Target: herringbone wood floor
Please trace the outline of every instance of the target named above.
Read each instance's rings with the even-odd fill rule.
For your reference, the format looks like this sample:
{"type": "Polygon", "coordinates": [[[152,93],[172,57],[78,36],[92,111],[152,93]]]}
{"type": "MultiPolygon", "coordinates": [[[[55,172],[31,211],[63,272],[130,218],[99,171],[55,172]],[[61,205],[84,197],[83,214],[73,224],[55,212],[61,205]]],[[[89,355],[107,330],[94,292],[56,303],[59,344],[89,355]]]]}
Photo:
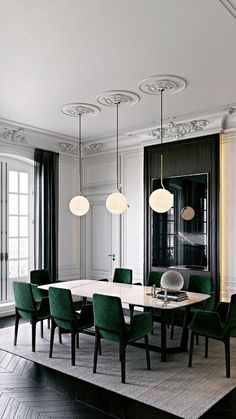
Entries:
{"type": "Polygon", "coordinates": [[[104,419],[109,417],[81,403],[77,402],[62,394],[29,378],[32,366],[32,362],[11,354],[7,352],[0,350],[0,418],[5,419],[44,419],[55,418],[104,419]]]}

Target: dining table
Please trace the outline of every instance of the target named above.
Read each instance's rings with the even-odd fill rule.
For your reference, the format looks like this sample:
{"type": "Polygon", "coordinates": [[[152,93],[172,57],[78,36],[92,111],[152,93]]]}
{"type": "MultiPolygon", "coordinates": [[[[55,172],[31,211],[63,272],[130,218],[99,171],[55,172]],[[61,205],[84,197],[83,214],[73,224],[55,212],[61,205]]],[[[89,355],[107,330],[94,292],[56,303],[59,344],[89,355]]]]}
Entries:
{"type": "MultiPolygon", "coordinates": [[[[148,286],[141,286],[133,284],[127,284],[101,281],[92,279],[78,279],[80,280],[75,280],[60,282],[39,286],[40,289],[47,290],[51,287],[63,288],[71,290],[72,298],[88,298],[92,299],[94,294],[99,294],[118,297],[121,299],[122,304],[127,304],[132,307],[141,307],[146,310],[150,309],[152,311],[156,309],[159,310],[160,316],[160,326],[161,330],[160,339],[160,345],[154,344],[149,345],[150,350],[161,353],[161,361],[164,362],[167,360],[167,354],[171,353],[187,351],[188,339],[188,327],[191,317],[191,307],[208,299],[211,295],[191,292],[186,292],[187,298],[181,301],[172,301],[164,302],[163,300],[156,297],[161,289],[156,288],[155,298],[152,293],[152,287],[148,286]],[[179,346],[167,346],[167,326],[169,317],[168,314],[172,313],[180,308],[184,309],[184,315],[182,331],[179,346]]],[[[144,343],[136,342],[133,344],[138,347],[145,348],[144,343]]]]}

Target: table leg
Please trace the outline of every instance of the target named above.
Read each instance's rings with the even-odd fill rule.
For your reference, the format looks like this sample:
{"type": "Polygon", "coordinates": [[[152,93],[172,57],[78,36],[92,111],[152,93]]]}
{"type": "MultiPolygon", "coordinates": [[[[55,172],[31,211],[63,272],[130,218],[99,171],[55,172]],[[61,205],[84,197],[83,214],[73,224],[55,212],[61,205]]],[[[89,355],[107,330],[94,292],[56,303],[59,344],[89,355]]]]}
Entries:
{"type": "Polygon", "coordinates": [[[166,362],[166,327],[166,315],[165,310],[161,310],[161,360],[162,362],[166,362]]]}
{"type": "Polygon", "coordinates": [[[187,351],[188,341],[188,334],[189,336],[188,325],[189,325],[191,316],[190,315],[191,311],[191,307],[190,306],[186,306],[186,310],[185,310],[183,326],[182,331],[181,341],[180,345],[182,350],[185,351],[187,351]]]}

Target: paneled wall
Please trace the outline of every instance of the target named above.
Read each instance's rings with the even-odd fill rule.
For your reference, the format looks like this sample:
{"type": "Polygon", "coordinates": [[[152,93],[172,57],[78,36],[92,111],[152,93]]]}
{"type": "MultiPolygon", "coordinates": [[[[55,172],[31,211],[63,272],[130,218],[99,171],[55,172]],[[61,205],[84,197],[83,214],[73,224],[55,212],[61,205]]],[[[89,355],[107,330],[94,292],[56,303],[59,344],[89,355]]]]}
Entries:
{"type": "Polygon", "coordinates": [[[235,183],[236,175],[236,129],[231,129],[226,131],[221,137],[221,158],[220,162],[221,172],[220,182],[221,200],[221,258],[220,256],[221,264],[221,299],[227,301],[233,293],[236,293],[236,215],[236,181],[235,183]]]}
{"type": "Polygon", "coordinates": [[[131,268],[133,271],[134,280],[143,281],[143,154],[142,150],[134,150],[120,153],[121,181],[124,193],[127,197],[129,202],[129,208],[123,216],[112,215],[106,210],[105,202],[108,195],[116,190],[116,154],[109,154],[86,158],[83,162],[83,190],[90,202],[91,207],[89,212],[81,221],[82,225],[81,236],[81,271],[83,277],[104,278],[112,279],[115,266],[131,268]]]}
{"type": "MultiPolygon", "coordinates": [[[[220,227],[219,210],[219,135],[211,135],[198,138],[164,144],[163,148],[164,154],[164,177],[180,176],[193,174],[208,173],[208,198],[209,226],[208,230],[209,240],[209,252],[210,260],[208,273],[200,270],[193,270],[182,269],[180,273],[185,277],[187,282],[190,274],[210,274],[214,282],[214,287],[219,293],[219,231],[220,227]]],[[[160,146],[150,146],[145,148],[144,155],[145,179],[145,267],[146,271],[155,270],[152,265],[152,212],[148,204],[148,198],[152,190],[152,182],[154,178],[160,179],[160,146]]],[[[155,269],[162,271],[168,269],[161,267],[155,269]]]]}

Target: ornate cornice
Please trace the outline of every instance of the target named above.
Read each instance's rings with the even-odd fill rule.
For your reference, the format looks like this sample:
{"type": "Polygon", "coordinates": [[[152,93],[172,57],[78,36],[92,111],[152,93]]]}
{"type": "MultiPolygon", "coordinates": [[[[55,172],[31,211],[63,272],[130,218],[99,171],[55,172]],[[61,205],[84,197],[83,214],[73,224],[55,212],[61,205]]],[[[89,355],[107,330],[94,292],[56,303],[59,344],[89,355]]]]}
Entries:
{"type": "MultiPolygon", "coordinates": [[[[163,138],[182,138],[187,135],[190,134],[201,132],[205,127],[211,123],[211,121],[209,120],[202,119],[200,120],[194,120],[186,122],[180,123],[175,123],[172,119],[170,122],[167,126],[163,128],[162,133],[163,131],[163,138]]],[[[148,136],[154,138],[159,138],[160,136],[160,128],[156,128],[149,131],[148,132],[148,136]]]]}
{"type": "MultiPolygon", "coordinates": [[[[103,151],[104,149],[104,144],[102,143],[96,143],[85,146],[82,142],[82,157],[84,157],[88,155],[98,153],[103,151]]],[[[79,154],[79,147],[80,146],[65,142],[59,142],[58,145],[59,150],[64,153],[67,153],[78,156],[79,154]]]]}
{"type": "Polygon", "coordinates": [[[13,127],[11,128],[2,126],[1,128],[0,126],[0,138],[5,141],[9,143],[20,143],[27,144],[27,142],[25,138],[25,133],[23,128],[17,127],[13,127]]]}

